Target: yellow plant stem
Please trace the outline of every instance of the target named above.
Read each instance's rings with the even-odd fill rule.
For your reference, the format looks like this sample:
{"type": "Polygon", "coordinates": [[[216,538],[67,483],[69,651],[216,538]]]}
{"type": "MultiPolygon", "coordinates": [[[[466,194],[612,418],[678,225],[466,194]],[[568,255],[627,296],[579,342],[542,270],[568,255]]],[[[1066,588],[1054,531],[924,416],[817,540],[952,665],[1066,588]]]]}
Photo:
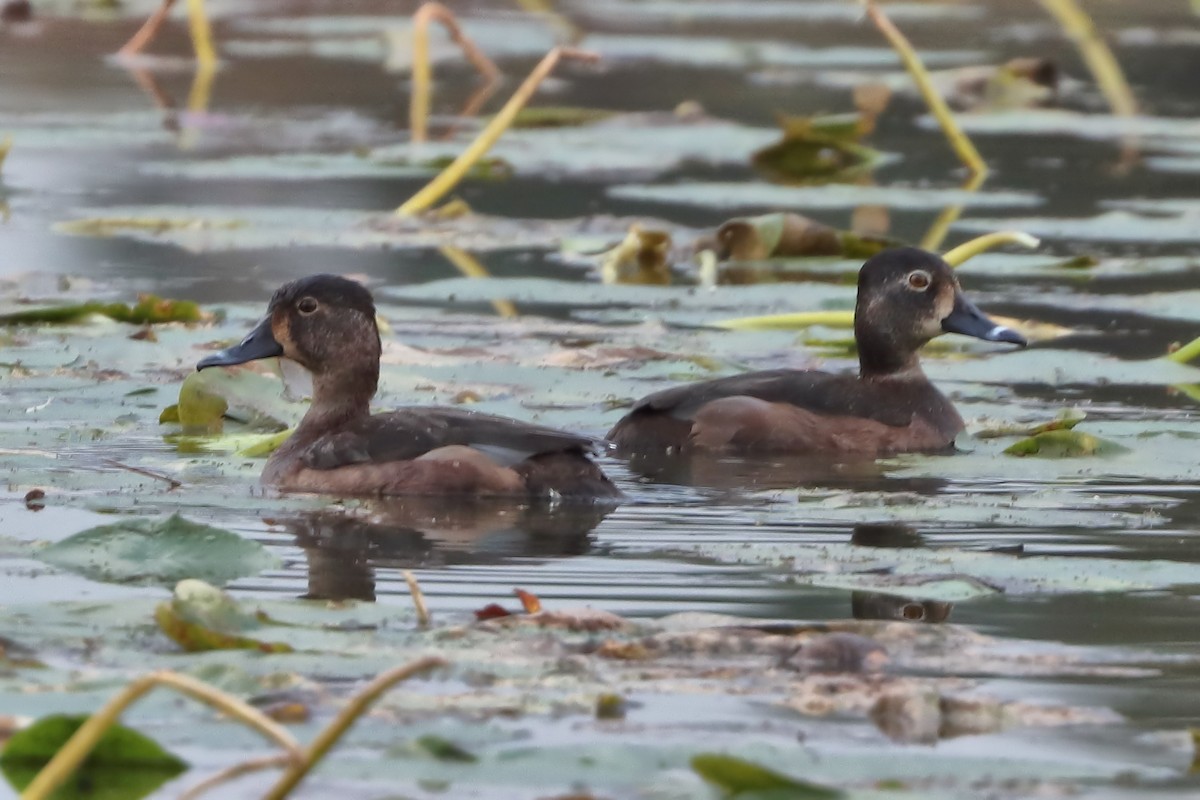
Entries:
{"type": "Polygon", "coordinates": [[[38,774],[21,795],[21,800],[44,800],[68,779],[98,744],[105,732],[117,722],[125,709],[156,687],[165,686],[198,700],[251,727],[286,750],[292,765],[301,764],[305,754],[288,731],[256,709],[237,698],[209,685],[188,676],[164,670],[146,674],[132,681],[96,713],[90,716],[38,774]]]}
{"type": "Polygon", "coordinates": [[[1002,231],[982,235],[960,245],[943,254],[943,258],[951,267],[956,267],[977,255],[1005,244],[1013,244],[1029,249],[1036,249],[1040,244],[1040,240],[1029,234],[1018,231],[1002,231]]]}
{"type": "Polygon", "coordinates": [[[427,656],[381,674],[352,697],[350,701],[306,749],[302,761],[293,764],[262,800],[283,800],[326,755],[357,719],[361,716],[387,691],[397,683],[448,665],[444,659],[434,656],[427,656]]]}
{"type": "Polygon", "coordinates": [[[404,570],[402,574],[410,592],[414,605],[417,616],[418,626],[423,629],[430,627],[431,619],[426,602],[418,581],[410,570],[404,570]]]}
{"type": "MultiPolygon", "coordinates": [[[[439,253],[454,265],[465,276],[475,278],[488,278],[492,277],[486,269],[476,258],[466,251],[457,247],[447,245],[439,248],[439,253]]],[[[507,318],[517,317],[519,313],[515,305],[509,299],[500,298],[490,301],[499,316],[507,318]]]]}
{"type": "Polygon", "coordinates": [[[934,86],[928,72],[908,40],[890,20],[874,0],[865,0],[867,13],[898,54],[931,112],[940,125],[955,152],[967,168],[974,173],[987,173],[987,166],[972,142],[961,129],[941,95],[934,86]]]}
{"type": "Polygon", "coordinates": [[[558,29],[567,42],[574,44],[580,41],[586,33],[568,18],[554,8],[553,0],[516,0],[517,4],[525,11],[531,14],[540,15],[549,20],[552,25],[558,29]]]}
{"type": "MultiPolygon", "coordinates": [[[[940,213],[922,239],[919,246],[924,249],[931,251],[939,250],[945,239],[951,226],[961,215],[964,205],[960,203],[948,206],[940,213]]],[[[985,181],[987,177],[986,173],[975,173],[970,176],[963,186],[961,191],[973,193],[977,191],[985,181]]]]}
{"type": "MultiPolygon", "coordinates": [[[[711,323],[715,327],[734,330],[794,329],[820,325],[837,328],[849,328],[853,326],[854,315],[852,311],[833,311],[799,312],[730,319],[711,323]]],[[[1004,231],[986,234],[975,238],[945,253],[942,258],[952,267],[956,267],[979,254],[1004,244],[1014,244],[1029,248],[1036,248],[1040,243],[1038,239],[1026,233],[1015,231],[1004,231]]],[[[1200,340],[1191,344],[1197,347],[1194,355],[1200,355],[1200,340]]]]}
{"type": "Polygon", "coordinates": [[[1137,101],[1120,66],[1111,50],[1097,31],[1091,19],[1075,0],[1039,0],[1042,5],[1059,23],[1075,43],[1085,63],[1094,76],[1101,91],[1114,114],[1120,116],[1135,116],[1138,111],[1137,101]]]}
{"type": "Polygon", "coordinates": [[[711,323],[716,327],[732,330],[792,329],[820,325],[831,327],[847,328],[853,326],[853,311],[825,311],[801,312],[740,318],[711,323]]]}
{"type": "Polygon", "coordinates": [[[555,47],[543,58],[504,106],[465,151],[461,154],[440,174],[396,210],[398,215],[415,215],[427,210],[453,189],[475,163],[486,154],[512,122],[560,60],[566,58],[593,62],[599,57],[594,54],[569,48],[555,47]]]}
{"type": "Polygon", "coordinates": [[[1186,364],[1200,356],[1200,338],[1197,338],[1166,356],[1167,359],[1182,364],[1186,364]]]}
{"type": "Polygon", "coordinates": [[[427,139],[428,121],[430,109],[432,66],[429,54],[428,30],[431,22],[436,21],[443,25],[454,42],[462,49],[465,56],[479,72],[490,88],[499,80],[500,70],[462,30],[452,12],[440,3],[430,2],[422,5],[413,16],[412,87],[410,102],[410,136],[412,142],[422,142],[427,139]]]}
{"type": "Polygon", "coordinates": [[[159,8],[154,11],[141,27],[118,52],[119,56],[128,57],[137,55],[147,47],[157,36],[176,0],[164,0],[159,8]]]}
{"type": "Polygon", "coordinates": [[[187,0],[189,23],[189,28],[196,60],[201,67],[214,68],[218,60],[212,40],[211,30],[203,0],[187,0]]]}

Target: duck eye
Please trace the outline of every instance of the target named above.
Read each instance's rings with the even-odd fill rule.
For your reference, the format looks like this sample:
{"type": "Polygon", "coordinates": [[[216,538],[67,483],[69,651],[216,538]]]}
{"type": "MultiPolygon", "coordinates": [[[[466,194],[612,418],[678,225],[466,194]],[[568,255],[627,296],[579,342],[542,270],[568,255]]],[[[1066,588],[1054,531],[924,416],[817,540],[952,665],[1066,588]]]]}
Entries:
{"type": "Polygon", "coordinates": [[[923,270],[916,270],[907,274],[907,283],[909,288],[918,291],[925,291],[930,285],[932,280],[930,274],[923,270]]]}
{"type": "Polygon", "coordinates": [[[315,312],[318,307],[318,303],[313,297],[304,297],[299,300],[296,307],[301,314],[305,315],[309,315],[315,312]]]}

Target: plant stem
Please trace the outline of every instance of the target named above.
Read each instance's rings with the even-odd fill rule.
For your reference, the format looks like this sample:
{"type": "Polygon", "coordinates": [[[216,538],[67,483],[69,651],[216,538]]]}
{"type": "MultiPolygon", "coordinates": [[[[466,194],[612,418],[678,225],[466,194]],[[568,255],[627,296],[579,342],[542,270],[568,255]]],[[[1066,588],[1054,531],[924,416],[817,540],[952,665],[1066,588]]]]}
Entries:
{"type": "Polygon", "coordinates": [[[1059,23],[1074,42],[1088,68],[1096,79],[1098,86],[1116,116],[1135,116],[1138,111],[1137,101],[1120,66],[1111,50],[1098,33],[1091,19],[1075,0],[1038,0],[1041,4],[1059,23]]]}
{"type": "Polygon", "coordinates": [[[933,85],[928,73],[910,43],[903,34],[890,20],[874,0],[865,0],[867,14],[897,52],[932,114],[937,120],[955,152],[972,173],[987,174],[986,164],[971,141],[961,129],[943,98],[933,85]]]}
{"type": "Polygon", "coordinates": [[[499,80],[499,69],[462,30],[452,12],[440,3],[430,2],[422,5],[413,16],[412,91],[410,101],[410,137],[412,142],[422,142],[426,140],[431,94],[432,66],[429,55],[428,28],[432,21],[440,22],[446,29],[452,40],[459,45],[466,57],[489,85],[499,80]]]}
{"type": "Polygon", "coordinates": [[[398,215],[415,215],[427,210],[453,188],[479,159],[483,157],[509,126],[543,81],[554,69],[560,60],[566,58],[588,61],[594,61],[599,57],[594,54],[569,48],[555,47],[543,58],[500,111],[469,146],[440,174],[396,210],[398,215]]]}
{"type": "Polygon", "coordinates": [[[117,56],[126,57],[135,56],[145,49],[157,36],[159,31],[166,20],[172,7],[177,0],[163,0],[162,4],[147,19],[139,29],[118,52],[117,56]]]}
{"type": "Polygon", "coordinates": [[[21,800],[44,800],[69,778],[97,745],[107,730],[117,723],[123,711],[156,686],[166,686],[206,704],[251,727],[286,750],[293,764],[301,764],[305,754],[288,731],[256,709],[237,698],[194,678],[165,670],[146,674],[132,681],[95,714],[91,715],[36,776],[21,795],[21,800]]]}
{"type": "MultiPolygon", "coordinates": [[[[449,261],[464,275],[474,278],[492,278],[490,274],[476,258],[463,249],[448,245],[439,247],[439,253],[449,261]]],[[[519,313],[514,303],[510,300],[503,298],[498,298],[491,301],[498,315],[507,318],[517,317],[519,313]]]]}
{"type": "Polygon", "coordinates": [[[204,4],[204,0],[187,0],[189,23],[189,28],[196,60],[202,68],[211,68],[215,66],[218,60],[215,48],[212,41],[211,30],[204,4]]]}
{"type": "Polygon", "coordinates": [[[1197,338],[1173,352],[1167,354],[1166,358],[1177,363],[1186,364],[1200,356],[1200,338],[1197,338]]]}
{"type": "Polygon", "coordinates": [[[431,620],[424,596],[419,584],[416,578],[410,570],[403,570],[402,574],[408,587],[413,601],[417,616],[418,626],[423,629],[428,628],[431,620]]]}
{"type": "Polygon", "coordinates": [[[982,235],[960,245],[943,254],[943,258],[951,267],[956,267],[977,255],[1004,244],[1015,244],[1030,249],[1036,249],[1040,244],[1040,240],[1026,233],[1017,231],[1002,231],[982,235]]]}
{"type": "Polygon", "coordinates": [[[379,675],[350,699],[348,704],[305,750],[304,758],[298,763],[294,763],[265,796],[262,800],[283,800],[323,758],[352,725],[382,695],[394,685],[416,675],[423,674],[449,664],[444,659],[434,656],[427,656],[379,675]]]}

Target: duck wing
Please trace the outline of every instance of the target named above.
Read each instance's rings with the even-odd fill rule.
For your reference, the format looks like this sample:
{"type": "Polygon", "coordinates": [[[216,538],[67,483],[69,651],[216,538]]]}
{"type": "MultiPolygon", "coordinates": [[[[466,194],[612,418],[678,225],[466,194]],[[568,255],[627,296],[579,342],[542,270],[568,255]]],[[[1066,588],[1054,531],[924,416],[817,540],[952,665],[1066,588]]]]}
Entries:
{"type": "Polygon", "coordinates": [[[536,455],[565,452],[583,454],[592,451],[598,443],[592,438],[491,414],[451,407],[413,407],[368,417],[343,430],[323,436],[306,449],[304,458],[306,466],[316,469],[331,469],[357,463],[379,463],[410,460],[442,447],[454,445],[467,446],[481,451],[502,466],[509,466],[536,455]]]}
{"type": "Polygon", "coordinates": [[[626,418],[641,414],[665,414],[680,420],[689,420],[700,408],[716,400],[741,396],[750,397],[772,403],[788,404],[818,414],[834,416],[847,416],[873,420],[893,427],[906,427],[912,422],[914,406],[902,392],[890,398],[887,391],[863,381],[854,373],[831,373],[808,370],[781,369],[748,373],[670,388],[647,396],[637,403],[626,418]]]}

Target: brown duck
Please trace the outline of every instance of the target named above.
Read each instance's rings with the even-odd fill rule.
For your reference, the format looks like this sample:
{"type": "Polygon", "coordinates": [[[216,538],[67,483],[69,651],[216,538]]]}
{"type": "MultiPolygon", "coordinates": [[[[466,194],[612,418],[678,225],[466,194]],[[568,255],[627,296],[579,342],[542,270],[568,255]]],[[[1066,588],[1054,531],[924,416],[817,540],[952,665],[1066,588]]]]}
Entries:
{"type": "Polygon", "coordinates": [[[1022,335],[987,318],[963,293],[952,269],[937,255],[915,248],[896,248],[870,258],[860,270],[854,324],[859,361],[858,374],[785,369],[755,372],[672,388],[646,396],[607,434],[620,450],[628,454],[701,451],[804,454],[833,453],[870,457],[906,452],[931,452],[949,449],[965,425],[950,401],[929,382],[920,365],[917,351],[931,339],[949,331],[991,341],[1027,344],[1022,335]]]}
{"type": "Polygon", "coordinates": [[[446,407],[413,407],[372,415],[368,406],[377,389],[381,348],[371,292],[358,283],[334,275],[317,275],[287,283],[272,296],[266,316],[240,344],[200,360],[196,369],[240,364],[256,359],[283,357],[303,365],[313,376],[313,402],[293,435],[269,458],[262,475],[263,483],[283,490],[351,495],[562,496],[576,498],[616,498],[621,493],[588,457],[597,442],[587,437],[480,412],[446,407]]]}

